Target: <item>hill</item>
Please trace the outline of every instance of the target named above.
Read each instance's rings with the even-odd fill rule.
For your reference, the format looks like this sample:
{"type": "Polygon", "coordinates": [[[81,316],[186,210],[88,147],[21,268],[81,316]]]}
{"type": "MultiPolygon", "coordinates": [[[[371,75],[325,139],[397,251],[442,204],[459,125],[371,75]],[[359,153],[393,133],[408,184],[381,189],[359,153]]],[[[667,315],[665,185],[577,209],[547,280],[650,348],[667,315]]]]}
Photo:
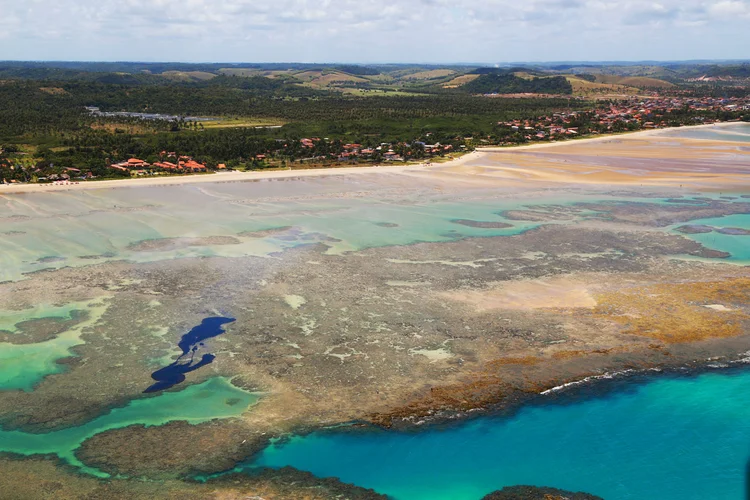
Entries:
{"type": "Polygon", "coordinates": [[[601,74],[596,76],[596,82],[604,84],[612,84],[640,88],[670,88],[675,86],[675,85],[667,81],[655,78],[642,76],[629,76],[607,75],[601,74]]]}
{"type": "Polygon", "coordinates": [[[547,94],[572,94],[573,88],[570,82],[564,76],[522,78],[511,73],[491,73],[487,74],[482,74],[477,78],[463,85],[461,89],[471,93],[480,94],[505,94],[524,93],[547,94]]]}

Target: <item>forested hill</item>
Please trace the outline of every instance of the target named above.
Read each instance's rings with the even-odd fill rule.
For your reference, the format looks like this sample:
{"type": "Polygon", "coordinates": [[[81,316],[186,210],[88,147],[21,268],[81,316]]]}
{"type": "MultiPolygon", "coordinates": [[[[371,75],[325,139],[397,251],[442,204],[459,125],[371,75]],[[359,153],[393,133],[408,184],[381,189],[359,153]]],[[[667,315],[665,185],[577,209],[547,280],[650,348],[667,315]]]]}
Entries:
{"type": "Polygon", "coordinates": [[[474,80],[463,86],[462,89],[473,94],[502,94],[525,93],[548,94],[572,94],[573,88],[566,78],[561,76],[549,77],[533,77],[529,79],[520,77],[510,73],[496,73],[492,74],[483,74],[474,80]]]}

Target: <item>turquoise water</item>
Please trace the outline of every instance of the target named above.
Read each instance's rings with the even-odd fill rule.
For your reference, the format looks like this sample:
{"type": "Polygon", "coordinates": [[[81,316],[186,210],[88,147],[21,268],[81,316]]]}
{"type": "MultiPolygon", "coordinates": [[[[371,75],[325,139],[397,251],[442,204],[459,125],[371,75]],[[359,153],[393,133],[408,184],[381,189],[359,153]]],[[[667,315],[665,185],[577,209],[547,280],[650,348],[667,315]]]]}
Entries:
{"type": "Polygon", "coordinates": [[[525,407],[513,417],[484,417],[444,430],[432,429],[418,433],[379,431],[317,433],[268,447],[252,465],[278,467],[290,465],[322,477],[336,476],[344,481],[371,488],[402,500],[476,500],[489,492],[509,485],[524,484],[552,486],[575,491],[586,491],[611,500],[744,499],[745,469],[750,456],[750,369],[731,372],[715,372],[689,378],[663,378],[643,384],[628,383],[614,392],[562,404],[525,407]]]}
{"type": "Polygon", "coordinates": [[[86,466],[75,456],[75,452],[85,440],[100,433],[133,425],[160,426],[172,421],[186,421],[192,425],[225,418],[238,417],[259,399],[260,395],[245,391],[232,385],[230,380],[222,377],[214,377],[200,384],[190,386],[179,391],[162,393],[155,397],[134,400],[124,407],[114,409],[108,413],[79,426],[52,432],[39,434],[16,431],[0,430],[0,452],[9,452],[22,455],[54,454],[67,464],[77,467],[83,472],[102,477],[108,476],[98,470],[86,466]]]}
{"type": "MultiPolygon", "coordinates": [[[[728,235],[715,232],[696,234],[682,235],[699,242],[708,248],[722,251],[730,253],[731,257],[726,260],[738,262],[750,262],[750,235],[728,235]]],[[[717,228],[740,228],[750,230],[750,214],[737,214],[723,217],[693,220],[688,223],[692,225],[705,225],[717,228]]],[[[677,224],[673,229],[680,226],[685,224],[677,224]]]]}
{"type": "Polygon", "coordinates": [[[377,182],[364,183],[332,178],[291,182],[192,185],[114,190],[46,193],[0,197],[4,204],[0,204],[0,280],[22,280],[24,273],[64,267],[80,267],[115,260],[126,260],[139,263],[182,258],[216,256],[224,257],[265,256],[304,244],[322,242],[330,247],[329,253],[340,253],[378,247],[426,242],[443,242],[467,237],[515,235],[536,227],[537,223],[506,220],[498,213],[539,203],[558,205],[584,201],[616,200],[612,197],[571,195],[505,199],[492,192],[474,192],[475,198],[457,200],[438,191],[399,187],[394,195],[388,188],[388,177],[378,178],[377,182]],[[195,246],[138,251],[129,246],[145,240],[191,237],[232,236],[236,244],[195,246]],[[253,237],[244,233],[292,226],[301,237],[297,241],[272,235],[253,237]],[[478,228],[454,223],[456,219],[509,223],[509,228],[478,228]],[[366,196],[353,195],[350,190],[371,189],[366,196]]]}
{"type": "Polygon", "coordinates": [[[15,329],[19,319],[24,322],[33,319],[48,318],[50,314],[57,316],[67,310],[68,317],[74,311],[85,311],[88,316],[82,321],[51,339],[42,342],[29,344],[17,344],[0,342],[0,391],[11,390],[21,390],[29,392],[47,376],[63,372],[66,368],[57,361],[73,355],[72,348],[85,343],[82,336],[86,330],[96,324],[107,310],[108,305],[106,296],[86,302],[74,303],[56,308],[44,307],[9,313],[0,310],[0,325],[15,329]],[[39,318],[33,318],[32,314],[40,314],[39,318]]]}
{"type": "MultiPolygon", "coordinates": [[[[239,186],[234,185],[176,186],[160,188],[139,188],[107,191],[106,199],[95,191],[47,193],[21,196],[7,196],[0,206],[0,222],[4,234],[0,235],[0,281],[22,279],[24,273],[69,266],[78,267],[123,259],[133,262],[151,262],[170,259],[213,256],[229,257],[266,256],[295,246],[322,241],[330,247],[330,254],[375,247],[416,243],[448,241],[464,237],[514,235],[532,228],[539,224],[504,220],[497,212],[517,208],[532,200],[473,200],[456,203],[432,192],[424,194],[417,190],[396,198],[350,197],[326,197],[326,192],[304,198],[263,200],[264,193],[254,182],[239,186]],[[146,240],[191,237],[227,236],[237,238],[236,244],[195,246],[147,251],[133,250],[130,245],[146,240]],[[269,236],[263,237],[242,236],[246,233],[286,226],[293,226],[303,238],[296,241],[269,236]],[[455,219],[511,223],[513,227],[502,229],[483,229],[454,224],[455,219]]],[[[299,181],[300,185],[313,191],[326,188],[299,181]]],[[[288,189],[295,190],[295,184],[284,183],[288,189]]]]}

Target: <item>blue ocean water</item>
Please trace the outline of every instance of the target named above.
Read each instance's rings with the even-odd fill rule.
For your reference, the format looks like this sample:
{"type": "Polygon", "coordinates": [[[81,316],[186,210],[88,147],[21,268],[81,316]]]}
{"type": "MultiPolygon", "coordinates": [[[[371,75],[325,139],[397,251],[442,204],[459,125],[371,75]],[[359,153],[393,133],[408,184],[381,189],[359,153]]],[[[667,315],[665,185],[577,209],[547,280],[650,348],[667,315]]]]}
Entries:
{"type": "Polygon", "coordinates": [[[744,369],[684,377],[665,376],[648,382],[618,382],[617,388],[604,394],[582,396],[526,407],[511,417],[483,417],[445,429],[432,428],[415,433],[376,430],[319,432],[268,447],[251,466],[279,467],[290,465],[322,477],[338,477],[343,481],[371,488],[401,500],[475,500],[504,486],[522,484],[549,486],[592,493],[609,500],[745,499],[745,476],[750,456],[750,370],[744,369]]]}

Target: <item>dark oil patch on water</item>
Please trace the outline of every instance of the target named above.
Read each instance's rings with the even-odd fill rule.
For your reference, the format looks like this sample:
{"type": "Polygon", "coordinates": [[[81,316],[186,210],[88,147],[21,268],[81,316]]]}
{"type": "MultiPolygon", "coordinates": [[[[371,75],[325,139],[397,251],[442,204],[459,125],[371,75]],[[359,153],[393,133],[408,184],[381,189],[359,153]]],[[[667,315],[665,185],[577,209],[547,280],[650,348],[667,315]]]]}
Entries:
{"type": "Polygon", "coordinates": [[[200,359],[196,361],[195,357],[198,350],[204,346],[203,341],[207,339],[216,337],[225,333],[224,324],[235,322],[235,318],[221,317],[211,317],[203,320],[200,325],[193,328],[181,338],[177,346],[183,351],[176,361],[168,366],[153,372],[151,376],[156,382],[145,390],[144,393],[158,392],[172,387],[184,381],[187,374],[213,362],[215,355],[208,353],[202,355],[200,359]]]}

